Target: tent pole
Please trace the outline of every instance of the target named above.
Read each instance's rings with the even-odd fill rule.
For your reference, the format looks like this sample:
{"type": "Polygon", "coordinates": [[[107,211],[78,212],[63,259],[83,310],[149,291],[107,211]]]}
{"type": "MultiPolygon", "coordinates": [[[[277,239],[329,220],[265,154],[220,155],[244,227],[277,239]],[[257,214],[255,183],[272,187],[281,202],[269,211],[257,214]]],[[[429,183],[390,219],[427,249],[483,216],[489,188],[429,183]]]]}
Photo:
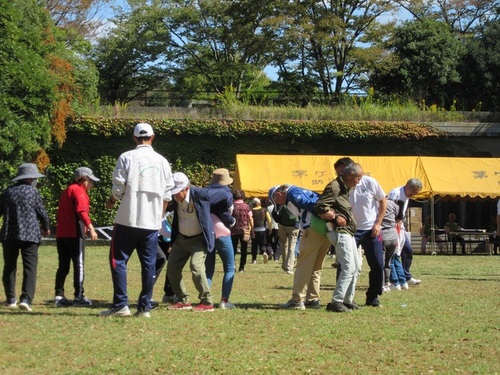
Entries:
{"type": "Polygon", "coordinates": [[[436,250],[436,240],[435,225],[434,212],[435,214],[434,205],[434,196],[432,195],[430,199],[430,203],[431,205],[430,209],[431,213],[431,221],[430,225],[431,225],[430,229],[431,237],[431,254],[433,254],[436,250]]]}

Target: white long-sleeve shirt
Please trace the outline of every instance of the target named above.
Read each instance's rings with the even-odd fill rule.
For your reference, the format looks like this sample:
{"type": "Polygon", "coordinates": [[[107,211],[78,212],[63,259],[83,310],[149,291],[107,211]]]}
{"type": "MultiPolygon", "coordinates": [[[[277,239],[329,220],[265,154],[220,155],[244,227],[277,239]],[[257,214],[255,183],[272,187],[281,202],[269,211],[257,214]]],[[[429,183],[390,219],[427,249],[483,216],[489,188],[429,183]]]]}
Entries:
{"type": "Polygon", "coordinates": [[[113,173],[113,182],[112,193],[115,198],[121,201],[115,220],[116,224],[137,228],[159,230],[161,225],[163,210],[163,201],[171,201],[171,190],[174,186],[171,170],[169,163],[163,156],[153,150],[152,146],[143,144],[120,155],[113,173]]]}

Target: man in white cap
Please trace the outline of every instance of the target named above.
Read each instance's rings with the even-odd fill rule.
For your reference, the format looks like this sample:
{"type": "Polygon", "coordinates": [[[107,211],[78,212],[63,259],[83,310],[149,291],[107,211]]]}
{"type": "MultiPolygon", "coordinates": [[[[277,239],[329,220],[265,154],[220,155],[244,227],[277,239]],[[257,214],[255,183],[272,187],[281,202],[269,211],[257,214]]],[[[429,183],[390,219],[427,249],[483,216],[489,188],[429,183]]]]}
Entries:
{"type": "Polygon", "coordinates": [[[115,220],[110,251],[110,265],[114,289],[113,304],[109,309],[101,312],[100,316],[130,316],[127,291],[127,263],[135,248],[140,259],[142,274],[142,289],[138,299],[136,316],[150,318],[151,300],[155,279],[158,237],[158,232],[161,226],[161,221],[166,203],[172,199],[170,191],[174,185],[170,166],[168,160],[153,150],[152,145],[154,133],[150,124],[140,123],[135,126],[133,137],[136,144],[136,149],[121,154],[113,171],[112,192],[105,207],[112,208],[119,199],[121,202],[115,220]]]}
{"type": "Polygon", "coordinates": [[[55,307],[64,307],[73,305],[77,307],[91,306],[92,302],[84,294],[84,264],[85,248],[84,241],[87,236],[94,241],[98,237],[89,215],[90,203],[88,192],[99,180],[89,167],[80,167],[75,170],[72,181],[61,195],[57,212],[57,219],[56,238],[59,263],[55,278],[55,307]],[[73,265],[74,300],[70,301],[65,296],[64,283],[70,269],[71,261],[73,265]]]}
{"type": "Polygon", "coordinates": [[[38,249],[41,242],[42,234],[46,236],[50,235],[49,220],[41,196],[35,187],[37,179],[45,176],[39,173],[36,165],[32,163],[26,163],[19,166],[17,175],[12,181],[17,183],[5,189],[0,196],[0,217],[4,217],[0,233],[0,242],[2,242],[4,265],[2,279],[5,291],[7,307],[11,309],[20,309],[31,312],[31,305],[35,294],[38,257],[38,249]],[[16,282],[17,260],[21,252],[23,263],[23,279],[19,305],[17,305],[15,286],[16,282]]]}
{"type": "Polygon", "coordinates": [[[173,176],[175,187],[170,191],[174,199],[168,209],[174,212],[171,237],[172,247],[167,266],[167,276],[176,295],[178,302],[167,307],[172,310],[191,310],[201,312],[214,311],[212,296],[206,274],[205,263],[207,252],[214,252],[215,242],[214,226],[211,214],[211,208],[215,207],[225,201],[226,196],[223,190],[202,188],[191,186],[189,180],[186,175],[177,171],[173,176]],[[193,307],[188,300],[188,294],[183,279],[182,270],[189,260],[193,282],[198,292],[199,304],[193,307]]]}

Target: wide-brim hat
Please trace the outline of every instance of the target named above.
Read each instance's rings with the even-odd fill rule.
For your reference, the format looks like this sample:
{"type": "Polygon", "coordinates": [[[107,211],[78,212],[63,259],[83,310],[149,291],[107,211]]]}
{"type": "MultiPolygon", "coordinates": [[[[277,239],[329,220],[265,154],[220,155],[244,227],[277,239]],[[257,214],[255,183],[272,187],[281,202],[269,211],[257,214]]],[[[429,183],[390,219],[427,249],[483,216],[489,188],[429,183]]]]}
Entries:
{"type": "Polygon", "coordinates": [[[13,181],[17,181],[27,179],[33,179],[47,177],[44,175],[39,173],[37,166],[33,163],[23,163],[25,164],[21,164],[18,168],[18,172],[16,177],[11,180],[13,181]]]}
{"type": "Polygon", "coordinates": [[[224,168],[219,168],[215,170],[212,173],[210,184],[230,185],[233,181],[233,180],[230,176],[228,170],[224,168]]]}

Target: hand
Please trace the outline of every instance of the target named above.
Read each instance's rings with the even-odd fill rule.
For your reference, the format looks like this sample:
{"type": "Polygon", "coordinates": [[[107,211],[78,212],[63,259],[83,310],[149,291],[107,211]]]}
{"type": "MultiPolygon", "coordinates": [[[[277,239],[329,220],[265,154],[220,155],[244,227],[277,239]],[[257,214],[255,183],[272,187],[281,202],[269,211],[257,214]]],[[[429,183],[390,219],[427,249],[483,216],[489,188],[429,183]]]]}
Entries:
{"type": "Polygon", "coordinates": [[[347,221],[344,217],[340,216],[336,216],[335,220],[334,221],[338,226],[342,227],[347,225],[347,221]]]}
{"type": "Polygon", "coordinates": [[[371,235],[373,239],[374,238],[380,235],[381,231],[381,227],[380,224],[376,224],[372,227],[372,231],[371,235]]]}
{"type": "Polygon", "coordinates": [[[89,227],[88,233],[89,233],[91,241],[92,240],[96,240],[98,239],[98,235],[94,229],[93,227],[89,227]]]}

